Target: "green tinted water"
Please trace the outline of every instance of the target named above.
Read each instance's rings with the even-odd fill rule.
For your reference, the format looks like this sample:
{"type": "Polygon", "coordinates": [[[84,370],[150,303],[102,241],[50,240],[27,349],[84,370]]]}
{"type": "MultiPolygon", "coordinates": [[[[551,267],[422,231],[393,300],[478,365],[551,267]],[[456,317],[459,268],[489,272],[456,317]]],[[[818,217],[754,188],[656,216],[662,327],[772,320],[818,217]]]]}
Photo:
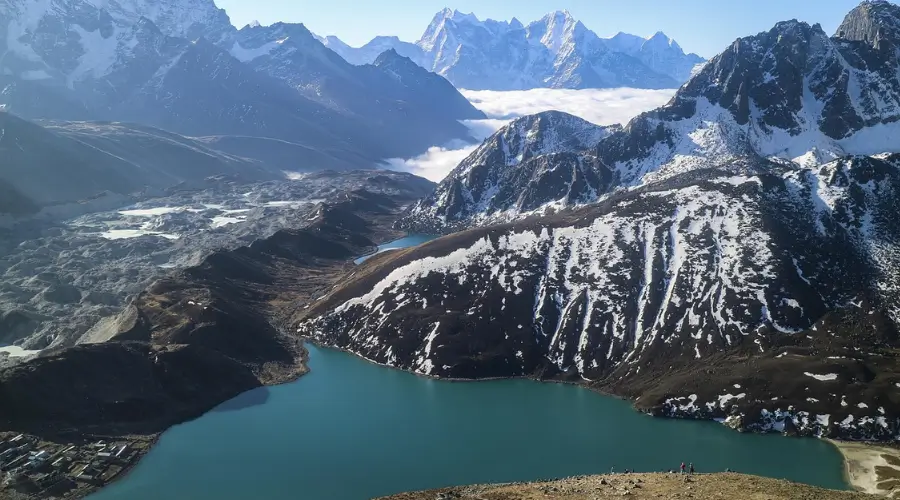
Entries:
{"type": "Polygon", "coordinates": [[[619,470],[662,471],[692,460],[701,472],[733,470],[835,488],[845,488],[840,454],[824,441],[736,433],[714,423],[657,419],[633,411],[628,403],[573,386],[514,380],[470,383],[437,381],[378,366],[341,352],[309,346],[311,372],[294,383],[248,392],[195,421],[174,427],[127,477],[94,496],[91,500],[248,499],[355,500],[404,491],[463,484],[530,480],[619,470]]]}

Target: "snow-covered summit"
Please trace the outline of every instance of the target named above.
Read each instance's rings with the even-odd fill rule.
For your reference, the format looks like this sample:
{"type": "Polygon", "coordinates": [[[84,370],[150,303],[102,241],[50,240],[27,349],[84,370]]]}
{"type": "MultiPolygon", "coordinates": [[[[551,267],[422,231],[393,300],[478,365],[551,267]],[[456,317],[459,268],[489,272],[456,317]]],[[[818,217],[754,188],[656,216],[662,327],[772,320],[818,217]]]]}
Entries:
{"type": "Polygon", "coordinates": [[[548,111],[515,120],[495,133],[463,161],[438,185],[433,194],[417,203],[401,224],[410,228],[446,230],[476,221],[482,222],[503,218],[508,213],[518,213],[534,210],[549,203],[561,206],[577,205],[592,201],[605,190],[608,180],[597,176],[597,166],[591,155],[583,152],[590,149],[604,138],[621,130],[620,126],[605,127],[593,124],[575,116],[556,111],[548,111]]]}
{"type": "Polygon", "coordinates": [[[566,10],[552,12],[525,26],[515,17],[509,21],[481,20],[473,14],[466,14],[447,8],[436,14],[422,36],[415,44],[393,39],[377,39],[358,49],[335,43],[328,46],[354,64],[372,63],[377,55],[376,51],[392,48],[426,68],[447,78],[459,88],[505,90],[545,87],[568,88],[640,87],[647,88],[675,88],[689,77],[693,68],[704,59],[692,54],[685,54],[677,43],[667,37],[660,41],[655,36],[648,40],[637,37],[639,43],[620,43],[615,39],[602,39],[566,10]]]}

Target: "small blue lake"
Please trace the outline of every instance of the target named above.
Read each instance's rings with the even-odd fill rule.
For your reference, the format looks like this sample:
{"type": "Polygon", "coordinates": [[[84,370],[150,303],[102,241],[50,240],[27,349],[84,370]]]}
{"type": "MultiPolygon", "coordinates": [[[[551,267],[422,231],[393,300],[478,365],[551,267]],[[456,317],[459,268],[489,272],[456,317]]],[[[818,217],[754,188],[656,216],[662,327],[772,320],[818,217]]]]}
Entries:
{"type": "Polygon", "coordinates": [[[377,251],[373,253],[355,260],[357,265],[382,252],[389,250],[411,247],[419,245],[435,239],[438,236],[419,234],[410,234],[407,237],[384,244],[378,247],[377,251]]]}

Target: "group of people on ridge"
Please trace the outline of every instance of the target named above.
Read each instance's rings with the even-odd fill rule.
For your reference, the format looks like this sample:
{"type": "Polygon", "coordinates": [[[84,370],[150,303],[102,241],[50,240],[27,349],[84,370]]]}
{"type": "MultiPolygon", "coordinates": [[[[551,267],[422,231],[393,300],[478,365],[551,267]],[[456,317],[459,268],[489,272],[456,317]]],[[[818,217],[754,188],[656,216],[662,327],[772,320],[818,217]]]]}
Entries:
{"type": "Polygon", "coordinates": [[[689,470],[686,470],[686,466],[684,462],[682,462],[680,468],[681,474],[684,474],[689,473],[687,474],[693,475],[695,471],[694,464],[692,463],[689,464],[689,470]]]}

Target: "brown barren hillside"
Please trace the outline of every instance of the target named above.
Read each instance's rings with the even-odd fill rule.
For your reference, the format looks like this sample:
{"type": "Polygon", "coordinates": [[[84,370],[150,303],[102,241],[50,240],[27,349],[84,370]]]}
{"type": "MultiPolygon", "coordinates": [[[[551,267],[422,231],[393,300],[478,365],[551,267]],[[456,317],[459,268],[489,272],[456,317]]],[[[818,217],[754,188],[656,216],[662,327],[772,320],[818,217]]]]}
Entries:
{"type": "Polygon", "coordinates": [[[539,499],[570,500],[591,500],[626,496],[635,499],[683,499],[706,500],[720,499],[735,500],[862,500],[879,498],[865,493],[833,491],[774,479],[731,473],[684,476],[677,474],[622,474],[575,477],[556,481],[459,487],[423,492],[407,493],[386,497],[381,500],[535,500],[539,499]]]}

